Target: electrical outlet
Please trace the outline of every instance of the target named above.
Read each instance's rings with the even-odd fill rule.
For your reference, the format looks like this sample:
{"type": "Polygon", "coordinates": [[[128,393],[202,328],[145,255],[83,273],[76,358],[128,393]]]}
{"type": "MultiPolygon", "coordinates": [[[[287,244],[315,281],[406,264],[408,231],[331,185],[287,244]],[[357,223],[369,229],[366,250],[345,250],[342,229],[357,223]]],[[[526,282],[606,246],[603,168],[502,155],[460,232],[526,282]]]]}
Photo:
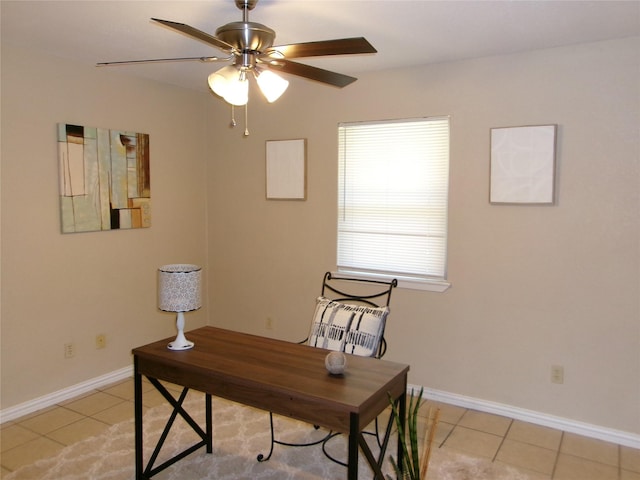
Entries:
{"type": "Polygon", "coordinates": [[[266,321],[265,322],[265,328],[268,330],[273,330],[274,328],[274,321],[271,317],[267,317],[266,321]]]}
{"type": "Polygon", "coordinates": [[[73,343],[68,343],[64,344],[64,358],[70,358],[74,357],[75,353],[75,348],[73,343]]]}
{"type": "Polygon", "coordinates": [[[104,334],[97,334],[95,338],[96,349],[102,349],[106,347],[106,335],[104,334]]]}
{"type": "Polygon", "coordinates": [[[564,382],[564,367],[559,365],[552,365],[551,370],[551,382],[557,384],[563,384],[564,382]]]}

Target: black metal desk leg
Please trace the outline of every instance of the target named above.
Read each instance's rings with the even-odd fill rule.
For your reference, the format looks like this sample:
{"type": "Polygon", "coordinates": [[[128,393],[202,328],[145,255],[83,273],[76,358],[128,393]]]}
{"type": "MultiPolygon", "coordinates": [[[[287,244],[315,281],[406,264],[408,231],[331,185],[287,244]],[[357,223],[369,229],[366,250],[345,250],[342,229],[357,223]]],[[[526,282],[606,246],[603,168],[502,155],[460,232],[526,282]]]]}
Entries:
{"type": "Polygon", "coordinates": [[[142,377],[138,371],[137,361],[134,357],[134,404],[135,438],[135,458],[136,480],[145,480],[143,461],[143,424],[142,389],[142,377]]]}
{"type": "MultiPolygon", "coordinates": [[[[407,429],[406,428],[406,387],[404,393],[397,399],[398,405],[398,413],[400,417],[401,424],[403,425],[403,430],[407,429]]],[[[404,467],[403,469],[404,461],[404,453],[400,441],[398,441],[397,456],[397,464],[399,467],[401,473],[404,473],[404,467]]]]}
{"type": "Polygon", "coordinates": [[[348,480],[358,480],[358,459],[359,437],[360,433],[359,428],[359,415],[352,413],[350,415],[350,426],[348,452],[348,480]]]}
{"type": "Polygon", "coordinates": [[[206,394],[205,402],[206,416],[206,449],[207,453],[213,453],[212,428],[212,397],[210,394],[206,394]]]}

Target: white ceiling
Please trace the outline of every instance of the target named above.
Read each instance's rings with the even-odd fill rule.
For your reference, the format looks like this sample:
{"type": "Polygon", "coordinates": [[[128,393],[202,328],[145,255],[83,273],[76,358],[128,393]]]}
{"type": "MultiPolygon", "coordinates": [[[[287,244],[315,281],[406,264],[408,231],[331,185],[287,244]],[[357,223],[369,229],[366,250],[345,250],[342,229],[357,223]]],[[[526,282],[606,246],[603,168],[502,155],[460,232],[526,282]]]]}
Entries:
{"type": "MultiPolygon", "coordinates": [[[[378,54],[295,60],[354,76],[367,71],[451,61],[631,36],[640,35],[640,1],[525,1],[329,0],[260,0],[249,20],[267,25],[277,32],[275,45],[360,36],[366,37],[378,50],[378,54]]],[[[99,62],[154,58],[222,55],[219,50],[149,21],[154,17],[187,24],[211,34],[222,24],[242,20],[242,12],[236,8],[234,0],[185,1],[15,1],[1,0],[0,9],[2,42],[44,51],[89,65],[99,62]]],[[[197,90],[206,91],[206,76],[225,64],[204,64],[198,61],[116,67],[120,73],[141,76],[197,90]]]]}

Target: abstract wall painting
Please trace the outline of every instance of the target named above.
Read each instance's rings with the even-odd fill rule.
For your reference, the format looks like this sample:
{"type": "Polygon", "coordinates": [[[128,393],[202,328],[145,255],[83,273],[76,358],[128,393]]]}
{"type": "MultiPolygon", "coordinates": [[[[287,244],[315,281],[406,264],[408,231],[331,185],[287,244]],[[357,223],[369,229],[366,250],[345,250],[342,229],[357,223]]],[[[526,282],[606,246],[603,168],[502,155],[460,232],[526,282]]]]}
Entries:
{"type": "Polygon", "coordinates": [[[556,141],[557,125],[532,126],[497,128],[491,129],[490,203],[495,204],[554,204],[555,199],[556,141]]]}
{"type": "Polygon", "coordinates": [[[149,146],[149,134],[144,134],[59,123],[58,130],[59,172],[62,233],[67,233],[144,228],[151,227],[150,199],[149,146]]]}

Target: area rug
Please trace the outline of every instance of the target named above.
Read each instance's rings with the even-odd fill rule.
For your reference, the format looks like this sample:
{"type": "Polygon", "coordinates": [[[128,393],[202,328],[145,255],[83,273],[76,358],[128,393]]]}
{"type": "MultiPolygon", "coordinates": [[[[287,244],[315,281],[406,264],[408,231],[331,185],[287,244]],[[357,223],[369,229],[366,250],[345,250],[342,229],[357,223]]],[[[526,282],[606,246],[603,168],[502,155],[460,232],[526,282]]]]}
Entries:
{"type": "MultiPolygon", "coordinates": [[[[268,413],[214,397],[213,404],[214,445],[213,454],[207,454],[202,448],[153,477],[160,480],[338,480],[346,478],[346,469],[326,458],[319,446],[292,448],[277,445],[270,460],[260,463],[255,459],[259,453],[268,453],[270,435],[268,413]]],[[[101,434],[65,448],[58,455],[21,468],[3,478],[7,480],[131,480],[135,479],[134,456],[134,426],[131,420],[113,426],[101,434]]],[[[442,449],[435,449],[432,454],[428,476],[429,480],[529,480],[528,476],[514,469],[482,459],[473,458],[442,449]]],[[[168,405],[149,409],[144,416],[144,441],[145,461],[149,458],[170,413],[168,405]]],[[[179,416],[155,465],[197,442],[198,437],[179,416]]],[[[322,430],[316,432],[310,425],[283,417],[274,417],[278,436],[287,440],[305,441],[323,434],[322,430]]],[[[200,423],[204,424],[204,401],[202,395],[191,392],[185,403],[186,410],[200,423]]],[[[331,453],[339,458],[346,457],[346,443],[343,435],[332,440],[331,453]]],[[[372,470],[360,454],[359,479],[372,479],[372,470]]],[[[390,476],[392,469],[390,462],[386,460],[383,471],[390,476]]],[[[390,445],[390,452],[395,452],[395,446],[390,445]]]]}

